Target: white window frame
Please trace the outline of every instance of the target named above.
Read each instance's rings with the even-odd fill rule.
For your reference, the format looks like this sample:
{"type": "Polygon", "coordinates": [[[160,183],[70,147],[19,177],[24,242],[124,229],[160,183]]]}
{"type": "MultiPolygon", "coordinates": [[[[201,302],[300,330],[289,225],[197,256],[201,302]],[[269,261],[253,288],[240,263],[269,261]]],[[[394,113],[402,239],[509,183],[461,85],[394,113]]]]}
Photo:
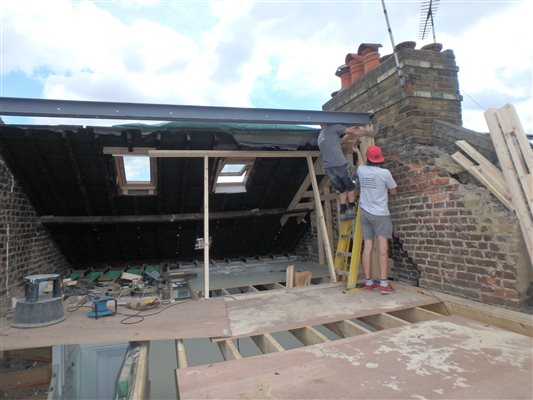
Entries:
{"type": "Polygon", "coordinates": [[[246,186],[252,170],[256,158],[223,158],[225,159],[219,160],[217,170],[214,181],[212,191],[215,193],[223,193],[227,194],[236,193],[244,193],[247,191],[246,186]],[[226,165],[243,165],[240,172],[222,172],[226,165]],[[243,176],[242,182],[219,182],[219,178],[224,177],[239,177],[243,176]]]}
{"type": "Polygon", "coordinates": [[[134,148],[129,153],[117,154],[114,155],[116,171],[116,182],[119,190],[119,194],[132,196],[133,195],[155,195],[157,192],[157,159],[150,157],[149,159],[150,175],[150,181],[127,181],[124,163],[124,157],[131,156],[139,156],[148,157],[148,152],[149,148],[134,148]]]}

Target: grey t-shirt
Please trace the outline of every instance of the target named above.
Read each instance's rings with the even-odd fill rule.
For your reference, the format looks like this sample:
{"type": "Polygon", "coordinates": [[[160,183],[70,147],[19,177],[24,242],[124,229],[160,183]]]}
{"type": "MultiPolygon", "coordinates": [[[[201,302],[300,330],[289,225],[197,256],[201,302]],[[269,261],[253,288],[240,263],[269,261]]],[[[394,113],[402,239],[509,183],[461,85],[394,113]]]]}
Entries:
{"type": "Polygon", "coordinates": [[[344,155],[341,147],[339,138],[344,134],[346,127],[340,124],[333,124],[335,125],[330,125],[323,129],[321,131],[318,138],[318,145],[322,156],[324,168],[337,167],[347,164],[347,161],[344,155]]]}
{"type": "Polygon", "coordinates": [[[388,190],[398,187],[397,185],[388,169],[375,166],[368,166],[364,165],[357,168],[357,174],[359,178],[360,186],[360,204],[362,209],[373,215],[380,216],[390,215],[388,207],[388,190]]]}

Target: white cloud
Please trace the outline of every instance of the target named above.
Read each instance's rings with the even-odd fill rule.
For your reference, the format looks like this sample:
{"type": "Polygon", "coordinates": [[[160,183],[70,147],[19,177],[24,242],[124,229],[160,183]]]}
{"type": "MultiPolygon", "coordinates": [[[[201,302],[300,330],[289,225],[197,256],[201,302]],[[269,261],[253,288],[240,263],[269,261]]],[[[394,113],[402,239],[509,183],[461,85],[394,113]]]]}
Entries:
{"type": "MultiPolygon", "coordinates": [[[[348,52],[356,52],[361,41],[383,43],[382,54],[389,54],[392,50],[380,2],[333,1],[327,2],[271,2],[238,0],[185,2],[127,1],[120,2],[3,0],[0,4],[0,14],[2,18],[1,66],[2,79],[8,79],[10,72],[19,71],[41,83],[43,88],[42,97],[49,98],[229,106],[319,109],[341,85],[334,73],[348,52]]],[[[499,107],[508,102],[515,105],[527,130],[531,132],[532,95],[531,5],[529,1],[502,2],[441,2],[435,18],[437,40],[454,51],[459,68],[460,90],[464,92],[463,117],[465,127],[486,131],[482,108],[499,107]]],[[[389,1],[388,13],[396,43],[417,39],[421,1],[389,1]]],[[[424,41],[417,40],[417,47],[432,41],[430,37],[424,41]]]]}

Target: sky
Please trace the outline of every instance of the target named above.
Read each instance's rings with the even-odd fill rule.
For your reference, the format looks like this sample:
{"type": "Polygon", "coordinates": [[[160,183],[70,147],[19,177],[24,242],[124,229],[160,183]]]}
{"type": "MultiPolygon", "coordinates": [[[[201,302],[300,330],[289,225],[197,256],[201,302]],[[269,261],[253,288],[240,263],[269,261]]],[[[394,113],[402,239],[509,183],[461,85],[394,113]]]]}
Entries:
{"type": "MultiPolygon", "coordinates": [[[[382,43],[381,55],[391,54],[392,47],[382,6],[379,0],[355,1],[226,0],[212,1],[116,0],[111,1],[27,0],[1,0],[0,5],[0,95],[8,97],[215,106],[319,110],[341,86],[335,72],[348,53],[356,53],[360,43],[382,43]]],[[[440,0],[434,14],[435,40],[454,52],[458,67],[464,127],[481,132],[489,132],[483,114],[488,108],[498,108],[508,103],[514,106],[527,133],[532,134],[533,118],[533,45],[532,36],[533,2],[529,0],[514,1],[440,0]]],[[[421,6],[430,0],[405,1],[385,0],[394,42],[415,41],[418,48],[433,41],[431,30],[423,41],[419,35],[421,6]]],[[[83,123],[79,120],[62,120],[46,118],[3,117],[6,123],[83,123]]],[[[106,125],[117,124],[117,120],[98,122],[106,125]]]]}

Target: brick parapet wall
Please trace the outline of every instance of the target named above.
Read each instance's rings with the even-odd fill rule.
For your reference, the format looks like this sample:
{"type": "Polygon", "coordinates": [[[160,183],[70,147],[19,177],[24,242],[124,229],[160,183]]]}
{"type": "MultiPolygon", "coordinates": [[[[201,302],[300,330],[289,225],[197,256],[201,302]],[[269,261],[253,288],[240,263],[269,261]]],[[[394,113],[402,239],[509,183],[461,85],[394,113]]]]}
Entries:
{"type": "Polygon", "coordinates": [[[36,218],[35,210],[20,186],[9,170],[3,159],[0,156],[0,301],[2,314],[8,309],[11,297],[23,295],[23,280],[25,276],[36,274],[53,273],[64,273],[69,266],[68,262],[57,248],[47,232],[36,218]]]}
{"type": "Polygon", "coordinates": [[[398,185],[398,194],[390,199],[395,238],[392,242],[393,276],[397,279],[418,282],[420,286],[491,304],[520,309],[528,300],[528,288],[532,281],[531,265],[515,214],[504,207],[489,191],[466,172],[449,155],[458,150],[455,140],[466,140],[492,162],[497,164],[497,158],[489,135],[470,131],[461,127],[461,109],[455,61],[451,50],[440,53],[418,50],[405,50],[399,53],[401,69],[406,81],[405,87],[401,87],[391,58],[334,97],[324,105],[324,109],[361,112],[371,112],[373,122],[381,124],[381,131],[375,142],[383,148],[386,160],[385,167],[389,168],[398,185]]]}
{"type": "Polygon", "coordinates": [[[486,188],[471,183],[465,184],[454,178],[456,170],[452,159],[445,153],[434,147],[417,146],[407,151],[403,149],[395,155],[391,146],[385,149],[389,155],[387,165],[398,184],[398,195],[391,197],[390,204],[395,236],[418,270],[420,286],[492,304],[503,305],[510,308],[520,308],[526,299],[527,279],[520,279],[519,265],[524,263],[523,255],[525,247],[515,215],[498,202],[486,188]]]}

